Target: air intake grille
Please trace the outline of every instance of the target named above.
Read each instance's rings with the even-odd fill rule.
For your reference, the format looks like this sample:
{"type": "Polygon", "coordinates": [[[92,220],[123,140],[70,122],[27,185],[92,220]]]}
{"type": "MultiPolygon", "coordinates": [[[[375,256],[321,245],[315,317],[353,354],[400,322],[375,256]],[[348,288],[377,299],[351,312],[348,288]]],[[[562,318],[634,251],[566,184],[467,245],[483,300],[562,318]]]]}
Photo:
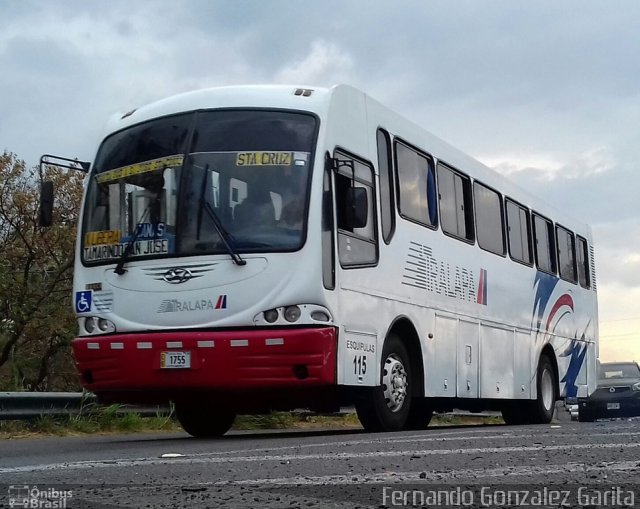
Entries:
{"type": "Polygon", "coordinates": [[[592,290],[597,291],[596,273],[595,264],[595,254],[593,245],[591,245],[590,247],[589,245],[590,259],[590,266],[591,278],[592,290]]]}

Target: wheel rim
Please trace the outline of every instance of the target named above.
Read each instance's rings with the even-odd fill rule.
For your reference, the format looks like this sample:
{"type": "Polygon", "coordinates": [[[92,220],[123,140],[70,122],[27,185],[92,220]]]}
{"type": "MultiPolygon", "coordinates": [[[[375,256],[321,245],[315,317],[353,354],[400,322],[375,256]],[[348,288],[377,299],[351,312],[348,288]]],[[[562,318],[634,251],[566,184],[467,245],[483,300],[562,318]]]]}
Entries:
{"type": "Polygon", "coordinates": [[[399,357],[395,354],[390,354],[385,361],[382,381],[383,383],[385,401],[389,409],[393,412],[397,412],[402,408],[407,394],[408,380],[407,373],[403,364],[399,357]]]}
{"type": "Polygon", "coordinates": [[[551,372],[547,369],[545,369],[542,374],[541,381],[541,390],[542,402],[544,407],[548,412],[552,409],[554,397],[553,378],[551,372]]]}

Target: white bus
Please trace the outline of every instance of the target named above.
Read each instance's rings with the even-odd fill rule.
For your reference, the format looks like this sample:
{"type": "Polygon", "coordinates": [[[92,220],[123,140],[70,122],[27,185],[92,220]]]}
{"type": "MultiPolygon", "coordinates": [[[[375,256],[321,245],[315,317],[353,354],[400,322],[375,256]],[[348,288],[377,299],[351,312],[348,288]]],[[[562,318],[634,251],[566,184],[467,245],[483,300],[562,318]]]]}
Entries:
{"type": "Polygon", "coordinates": [[[500,409],[507,423],[545,423],[551,420],[557,399],[588,396],[595,388],[598,347],[597,306],[592,234],[588,226],[559,211],[350,86],[339,85],[329,89],[280,86],[225,87],[191,92],[160,101],[112,119],[88,174],[77,241],[73,301],[81,332],[72,345],[83,385],[105,402],[174,402],[177,416],[186,431],[197,437],[224,435],[237,414],[296,408],[329,411],[353,404],[365,430],[424,429],[434,411],[500,409]]]}

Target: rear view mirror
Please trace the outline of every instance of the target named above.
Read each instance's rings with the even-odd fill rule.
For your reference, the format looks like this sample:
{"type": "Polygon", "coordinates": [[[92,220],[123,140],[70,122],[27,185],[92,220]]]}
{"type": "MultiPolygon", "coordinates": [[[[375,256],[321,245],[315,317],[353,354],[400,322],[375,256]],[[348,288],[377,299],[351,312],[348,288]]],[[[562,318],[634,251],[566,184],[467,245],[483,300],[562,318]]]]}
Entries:
{"type": "MultiPolygon", "coordinates": [[[[52,181],[42,181],[41,186],[39,205],[39,226],[44,227],[48,227],[52,225],[53,221],[54,190],[52,181]]],[[[90,169],[90,163],[88,162],[48,154],[44,154],[40,159],[40,163],[39,167],[41,180],[45,174],[45,168],[48,166],[74,170],[88,173],[90,169]]]]}
{"type": "Polygon", "coordinates": [[[48,227],[52,225],[53,219],[54,190],[52,181],[42,181],[41,187],[39,205],[39,226],[48,227]]]}

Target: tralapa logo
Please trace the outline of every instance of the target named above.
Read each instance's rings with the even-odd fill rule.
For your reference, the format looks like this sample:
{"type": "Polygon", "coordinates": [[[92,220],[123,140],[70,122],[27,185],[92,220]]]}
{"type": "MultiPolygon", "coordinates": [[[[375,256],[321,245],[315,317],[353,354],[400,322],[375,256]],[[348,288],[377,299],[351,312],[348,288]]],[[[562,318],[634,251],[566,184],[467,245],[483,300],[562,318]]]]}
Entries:
{"type": "Polygon", "coordinates": [[[188,300],[170,299],[163,300],[160,304],[157,313],[191,312],[213,310],[227,309],[227,294],[220,294],[217,298],[213,299],[188,300]]]}

